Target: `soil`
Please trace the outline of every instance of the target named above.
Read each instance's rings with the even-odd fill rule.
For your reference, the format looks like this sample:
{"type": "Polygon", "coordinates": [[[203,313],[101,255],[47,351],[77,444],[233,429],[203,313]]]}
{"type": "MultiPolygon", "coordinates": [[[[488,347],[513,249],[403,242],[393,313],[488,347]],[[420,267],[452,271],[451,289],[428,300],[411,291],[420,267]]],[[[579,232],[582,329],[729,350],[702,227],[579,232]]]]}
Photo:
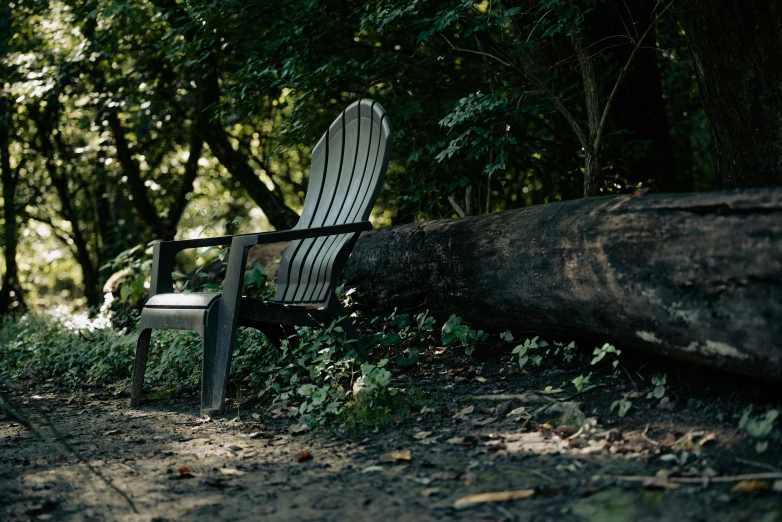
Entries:
{"type": "Polygon", "coordinates": [[[308,431],[279,409],[268,410],[245,404],[213,418],[200,417],[196,394],[150,400],[137,410],[128,409],[125,396],[115,396],[111,387],[96,387],[74,394],[59,390],[51,383],[4,383],[0,392],[16,410],[34,422],[43,441],[11,417],[0,417],[0,520],[272,520],[419,520],[600,520],[782,520],[782,453],[777,430],[766,437],[768,449],[758,454],[755,440],[738,427],[740,413],[750,404],[758,414],[779,404],[778,385],[661,361],[623,356],[619,372],[581,364],[533,367],[515,372],[508,351],[493,351],[476,358],[458,357],[441,348],[423,353],[420,365],[396,370],[395,383],[425,396],[431,406],[372,433],[347,432],[338,426],[308,431]],[[517,499],[493,502],[459,500],[472,494],[517,491],[517,499]],[[646,398],[654,389],[651,378],[656,372],[668,376],[663,398],[646,398]],[[570,380],[588,372],[594,388],[578,393],[570,380]],[[633,405],[623,418],[610,406],[625,394],[633,405]]]}

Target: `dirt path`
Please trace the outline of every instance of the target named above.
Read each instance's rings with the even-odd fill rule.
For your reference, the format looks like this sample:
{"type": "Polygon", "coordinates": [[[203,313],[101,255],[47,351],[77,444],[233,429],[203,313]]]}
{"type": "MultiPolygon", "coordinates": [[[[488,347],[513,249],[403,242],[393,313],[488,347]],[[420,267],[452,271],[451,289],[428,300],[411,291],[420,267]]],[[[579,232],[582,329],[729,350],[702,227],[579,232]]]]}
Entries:
{"type": "Polygon", "coordinates": [[[726,376],[711,374],[692,384],[693,374],[668,375],[661,409],[660,398],[645,398],[653,389],[650,370],[628,371],[633,379],[607,373],[590,378],[598,387],[576,395],[571,383],[575,369],[509,374],[506,360],[442,360],[433,356],[412,375],[396,375],[400,385],[411,382],[433,404],[430,412],[416,413],[379,432],[349,437],[338,429],[304,432],[280,411],[243,410],[212,419],[199,418],[196,397],[153,400],[138,410],[126,409],[125,401],[100,388],[71,397],[44,385],[0,389],[3,395],[34,421],[46,438],[41,442],[14,420],[0,416],[0,520],[417,520],[782,520],[782,481],[776,480],[782,460],[777,431],[765,438],[770,447],[758,455],[754,440],[738,427],[738,415],[751,403],[759,412],[771,406],[766,385],[746,382],[722,390],[726,376]],[[478,493],[520,491],[516,500],[460,506],[459,499],[478,493]],[[623,418],[609,408],[625,393],[634,404],[623,418]],[[738,474],[752,474],[765,479],[752,482],[730,478],[738,474]],[[75,453],[57,443],[52,427],[67,441],[75,453]],[[623,479],[618,476],[655,477],[623,479]]]}

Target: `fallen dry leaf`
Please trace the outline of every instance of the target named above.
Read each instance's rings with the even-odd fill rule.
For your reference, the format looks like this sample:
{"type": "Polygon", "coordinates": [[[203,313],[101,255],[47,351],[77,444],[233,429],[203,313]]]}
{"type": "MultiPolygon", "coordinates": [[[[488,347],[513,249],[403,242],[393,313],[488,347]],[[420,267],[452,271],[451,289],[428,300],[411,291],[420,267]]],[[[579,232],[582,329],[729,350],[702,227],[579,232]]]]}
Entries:
{"type": "Polygon", "coordinates": [[[472,506],[478,504],[494,502],[501,502],[532,497],[535,493],[535,489],[522,489],[524,490],[493,492],[466,496],[458,499],[454,503],[454,508],[460,509],[472,506]]]}
{"type": "Polygon", "coordinates": [[[104,431],[104,436],[113,435],[121,433],[122,432],[118,429],[112,429],[114,430],[109,430],[105,432],[104,431]]]}
{"type": "Polygon", "coordinates": [[[575,433],[578,430],[574,426],[566,425],[560,425],[553,433],[561,437],[567,437],[575,433]]]}
{"type": "Polygon", "coordinates": [[[480,420],[472,420],[471,423],[476,426],[482,426],[490,424],[496,422],[497,418],[493,417],[488,418],[480,420]]]}
{"type": "Polygon", "coordinates": [[[426,438],[432,434],[432,432],[422,431],[420,431],[413,435],[413,439],[421,440],[426,438]]]}
{"type": "Polygon", "coordinates": [[[702,446],[710,442],[714,442],[717,438],[716,434],[714,432],[710,432],[699,441],[697,445],[702,446]]]}
{"type": "Polygon", "coordinates": [[[178,475],[171,478],[179,479],[183,479],[194,478],[194,476],[191,471],[189,467],[185,466],[181,466],[177,471],[178,471],[178,475]]]}
{"type": "Polygon", "coordinates": [[[507,415],[508,417],[515,416],[519,416],[525,413],[527,408],[522,406],[514,409],[508,412],[507,415]]]}
{"type": "Polygon", "coordinates": [[[468,415],[474,412],[475,408],[474,405],[470,405],[456,412],[453,416],[453,418],[457,418],[459,417],[468,415]]]}
{"type": "Polygon", "coordinates": [[[382,462],[408,462],[412,460],[411,450],[394,450],[385,453],[381,455],[379,460],[382,462]]]}
{"type": "Polygon", "coordinates": [[[244,472],[234,468],[220,468],[220,473],[225,476],[242,476],[245,474],[244,472]]]}
{"type": "Polygon", "coordinates": [[[432,488],[427,488],[423,489],[420,491],[420,495],[424,497],[428,497],[436,495],[441,491],[441,487],[430,487],[432,488]]]}
{"type": "Polygon", "coordinates": [[[587,445],[586,441],[580,438],[576,438],[568,440],[568,444],[569,448],[576,449],[580,449],[586,446],[587,445]]]}
{"type": "Polygon", "coordinates": [[[771,484],[767,481],[763,480],[742,480],[733,487],[731,491],[735,493],[748,494],[759,492],[767,492],[771,488],[771,484]]]}
{"type": "Polygon", "coordinates": [[[312,456],[310,452],[306,450],[304,450],[299,454],[296,461],[300,463],[312,459],[312,456]]]}
{"type": "Polygon", "coordinates": [[[302,423],[298,424],[292,425],[288,427],[288,432],[293,435],[300,435],[309,432],[311,429],[309,425],[302,423]]]}
{"type": "Polygon", "coordinates": [[[267,437],[272,437],[274,434],[268,431],[266,427],[257,425],[253,425],[245,428],[241,432],[246,435],[250,438],[267,437]]]}

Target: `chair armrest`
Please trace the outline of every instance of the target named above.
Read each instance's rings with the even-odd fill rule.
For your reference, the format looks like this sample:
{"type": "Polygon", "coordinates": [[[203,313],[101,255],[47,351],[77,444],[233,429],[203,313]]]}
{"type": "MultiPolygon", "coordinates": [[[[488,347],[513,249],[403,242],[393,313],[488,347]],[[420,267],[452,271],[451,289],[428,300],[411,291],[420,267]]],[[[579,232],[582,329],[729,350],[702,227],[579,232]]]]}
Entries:
{"type": "Polygon", "coordinates": [[[150,287],[150,298],[156,294],[173,292],[173,283],[172,274],[175,255],[184,249],[225,245],[231,245],[233,250],[242,250],[253,245],[276,243],[303,239],[352,233],[356,234],[366,230],[372,230],[372,224],[368,221],[361,222],[321,227],[295,229],[257,234],[246,234],[231,236],[223,236],[172,241],[160,241],[153,244],[153,260],[150,287]]]}
{"type": "Polygon", "coordinates": [[[311,238],[324,237],[345,234],[356,234],[373,228],[369,221],[350,223],[346,224],[307,228],[296,228],[285,231],[279,231],[256,234],[249,234],[234,236],[231,243],[232,247],[239,247],[244,248],[255,245],[277,243],[311,238]]]}

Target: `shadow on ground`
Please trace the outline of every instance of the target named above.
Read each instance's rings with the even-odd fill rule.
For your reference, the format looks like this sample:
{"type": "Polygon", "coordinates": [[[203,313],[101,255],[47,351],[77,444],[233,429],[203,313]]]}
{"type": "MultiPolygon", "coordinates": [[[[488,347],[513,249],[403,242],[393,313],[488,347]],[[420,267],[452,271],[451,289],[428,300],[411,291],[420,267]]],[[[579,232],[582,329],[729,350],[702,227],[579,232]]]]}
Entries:
{"type": "Polygon", "coordinates": [[[9,417],[0,419],[0,520],[19,520],[442,520],[782,520],[779,434],[772,432],[769,449],[758,455],[754,440],[737,427],[740,413],[751,403],[759,413],[780,399],[766,392],[772,385],[685,367],[672,371],[669,363],[624,359],[622,372],[593,374],[590,381],[598,386],[578,394],[570,381],[585,368],[552,368],[513,373],[506,354],[495,354],[483,361],[431,353],[415,369],[395,375],[400,383],[411,382],[434,405],[429,413],[416,413],[379,432],[348,436],[338,429],[303,432],[283,413],[251,408],[209,419],[198,416],[198,397],[179,397],[150,401],[137,411],[126,408],[124,400],[99,389],[73,397],[44,384],[0,390],[45,434],[42,442],[9,417]],[[470,503],[460,499],[483,492],[525,491],[518,500],[470,503]],[[668,374],[662,401],[651,376],[667,366],[668,374]],[[624,418],[617,414],[620,398],[632,403],[624,418]],[[59,442],[53,427],[68,447],[59,442]]]}

